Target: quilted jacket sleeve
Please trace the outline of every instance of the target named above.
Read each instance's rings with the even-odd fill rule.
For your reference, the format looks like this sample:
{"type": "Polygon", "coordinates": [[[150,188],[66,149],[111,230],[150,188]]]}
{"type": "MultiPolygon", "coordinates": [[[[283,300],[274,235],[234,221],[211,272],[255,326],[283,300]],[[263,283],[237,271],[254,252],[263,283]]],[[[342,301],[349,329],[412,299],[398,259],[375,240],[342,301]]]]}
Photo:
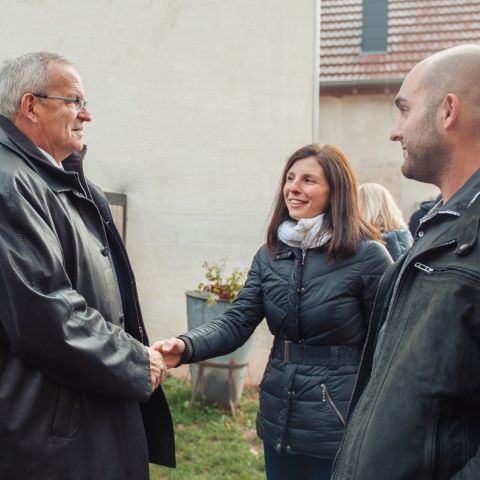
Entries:
{"type": "Polygon", "coordinates": [[[261,262],[262,250],[260,250],[255,257],[250,268],[245,285],[240,292],[237,298],[226,312],[218,318],[181,336],[189,339],[193,348],[193,352],[189,362],[196,362],[232,352],[247,341],[264,317],[261,272],[261,262]]]}
{"type": "Polygon", "coordinates": [[[361,274],[363,290],[363,298],[364,318],[369,319],[372,308],[379,280],[387,268],[392,263],[392,259],[386,248],[381,244],[375,241],[369,241],[362,264],[361,274]]]}

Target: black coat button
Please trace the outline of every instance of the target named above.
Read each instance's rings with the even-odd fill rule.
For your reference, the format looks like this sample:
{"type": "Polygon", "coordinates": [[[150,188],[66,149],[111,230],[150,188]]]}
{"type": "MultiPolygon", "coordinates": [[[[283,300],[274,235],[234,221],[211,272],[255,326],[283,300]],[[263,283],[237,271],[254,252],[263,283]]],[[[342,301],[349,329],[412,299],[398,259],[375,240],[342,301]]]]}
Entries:
{"type": "Polygon", "coordinates": [[[104,246],[106,247],[102,248],[101,252],[103,256],[108,256],[109,254],[109,250],[108,246],[104,246]]]}

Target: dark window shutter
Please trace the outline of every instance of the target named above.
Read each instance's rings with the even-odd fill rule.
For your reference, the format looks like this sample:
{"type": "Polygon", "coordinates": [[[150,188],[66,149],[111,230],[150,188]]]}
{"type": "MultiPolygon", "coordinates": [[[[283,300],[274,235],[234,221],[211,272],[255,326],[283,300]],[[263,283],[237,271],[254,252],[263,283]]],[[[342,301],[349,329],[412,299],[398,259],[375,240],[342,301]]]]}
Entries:
{"type": "Polygon", "coordinates": [[[363,0],[362,52],[385,52],[387,48],[388,20],[388,0],[363,0]]]}

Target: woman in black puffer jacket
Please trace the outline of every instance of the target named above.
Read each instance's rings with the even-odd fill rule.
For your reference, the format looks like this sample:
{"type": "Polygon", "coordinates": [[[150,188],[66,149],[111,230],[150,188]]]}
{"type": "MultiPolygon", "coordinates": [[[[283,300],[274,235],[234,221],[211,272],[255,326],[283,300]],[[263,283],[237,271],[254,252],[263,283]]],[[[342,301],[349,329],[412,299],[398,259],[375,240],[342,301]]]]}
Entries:
{"type": "Polygon", "coordinates": [[[162,352],[168,366],[196,362],[231,352],[247,340],[265,316],[274,338],[271,353],[260,388],[260,409],[257,419],[257,432],[264,443],[267,478],[271,480],[294,479],[329,479],[331,466],[342,436],[349,399],[353,388],[377,281],[392,260],[386,250],[377,240],[381,240],[380,234],[362,219],[359,213],[354,177],[348,160],[335,146],[310,145],[300,149],[289,158],[282,176],[281,184],[267,234],[267,242],[255,255],[246,283],[236,300],[225,314],[213,321],[176,338],[158,342],[153,346],[162,352]]]}

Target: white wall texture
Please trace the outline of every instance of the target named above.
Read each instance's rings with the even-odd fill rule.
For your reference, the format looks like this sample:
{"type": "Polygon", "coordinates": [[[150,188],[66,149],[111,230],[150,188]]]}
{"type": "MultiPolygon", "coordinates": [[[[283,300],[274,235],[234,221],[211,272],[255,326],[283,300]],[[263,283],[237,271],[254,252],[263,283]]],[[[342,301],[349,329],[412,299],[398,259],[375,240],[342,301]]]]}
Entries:
{"type": "MultiPolygon", "coordinates": [[[[228,267],[247,267],[263,239],[266,221],[284,161],[294,149],[312,141],[312,93],[314,30],[314,0],[62,0],[3,0],[0,36],[0,59],[38,50],[56,51],[71,59],[82,77],[93,116],[93,123],[87,126],[86,142],[89,148],[86,164],[87,175],[105,190],[126,194],[128,201],[127,245],[136,274],[144,315],[152,340],[182,333],[186,328],[184,291],[195,287],[202,278],[201,262],[228,257],[228,267]]],[[[250,381],[259,379],[271,341],[264,325],[256,335],[250,370],[250,381]]]]}

